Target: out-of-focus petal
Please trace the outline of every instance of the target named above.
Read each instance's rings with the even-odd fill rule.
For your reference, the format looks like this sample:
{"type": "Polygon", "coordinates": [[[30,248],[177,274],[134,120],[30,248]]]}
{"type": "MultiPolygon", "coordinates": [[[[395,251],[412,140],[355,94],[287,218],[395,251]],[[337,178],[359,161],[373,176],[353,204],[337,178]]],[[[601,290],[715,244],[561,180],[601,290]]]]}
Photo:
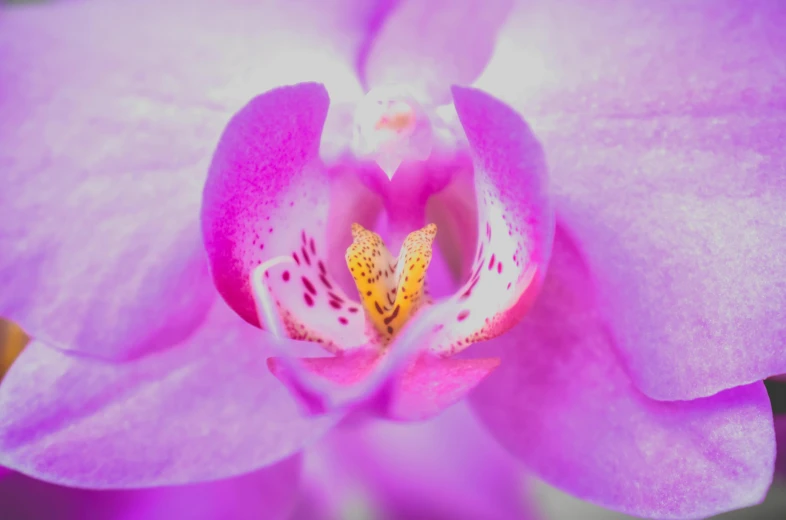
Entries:
{"type": "Polygon", "coordinates": [[[502,25],[513,4],[512,0],[494,0],[490,1],[472,0],[437,0],[426,2],[415,0],[400,0],[386,16],[378,32],[373,33],[361,58],[361,70],[368,88],[386,85],[406,85],[424,98],[436,104],[448,103],[450,99],[449,87],[453,84],[468,85],[480,75],[492,54],[497,31],[502,25]]]}
{"type": "MultiPolygon", "coordinates": [[[[259,324],[253,292],[250,273],[261,264],[282,257],[289,263],[276,265],[266,273],[264,283],[275,301],[276,310],[292,338],[319,341],[332,351],[365,343],[364,314],[335,283],[327,269],[328,219],[331,203],[330,178],[318,159],[319,142],[329,103],[328,93],[321,84],[302,83],[292,86],[279,88],[256,97],[235,115],[226,128],[215,153],[205,187],[202,211],[203,234],[216,286],[226,301],[249,323],[259,324]]],[[[336,204],[352,203],[337,198],[336,204]]]]}
{"type": "Polygon", "coordinates": [[[528,308],[540,285],[548,262],[554,226],[554,218],[547,189],[547,172],[542,148],[527,125],[515,111],[490,96],[478,90],[454,87],[453,91],[457,112],[472,150],[475,174],[475,191],[478,204],[478,243],[474,257],[473,274],[455,296],[437,305],[454,310],[448,323],[444,323],[444,336],[440,343],[430,346],[433,352],[454,353],[474,342],[497,336],[514,326],[528,308]]]}
{"type": "Polygon", "coordinates": [[[440,416],[425,422],[403,424],[373,420],[348,421],[332,431],[320,444],[306,451],[303,487],[311,502],[319,508],[321,515],[311,518],[346,518],[350,511],[362,504],[381,520],[425,519],[440,520],[446,519],[467,520],[479,519],[506,520],[534,518],[532,508],[527,499],[523,473],[516,463],[477,422],[463,403],[447,410],[440,416]]]}
{"type": "Polygon", "coordinates": [[[220,518],[243,520],[268,520],[288,518],[297,495],[302,457],[295,456],[258,471],[237,477],[207,483],[136,490],[104,491],[68,488],[36,480],[17,473],[0,484],[0,502],[3,506],[3,518],[31,520],[139,520],[168,520],[176,518],[186,518],[196,520],[214,520],[220,518]]]}
{"type": "Polygon", "coordinates": [[[485,378],[498,367],[500,360],[496,358],[470,359],[445,358],[424,354],[417,359],[403,374],[400,379],[393,382],[390,399],[387,405],[386,415],[391,418],[401,420],[420,420],[434,417],[445,409],[461,400],[485,378]]]}
{"type": "Polygon", "coordinates": [[[544,479],[578,497],[616,510],[647,517],[672,518],[699,518],[760,502],[771,483],[775,449],[770,403],[762,383],[732,389],[708,398],[691,401],[664,402],[652,400],[638,390],[621,365],[612,339],[595,308],[590,275],[574,243],[558,228],[551,265],[541,295],[527,317],[506,335],[476,348],[502,358],[501,366],[469,397],[478,415],[500,442],[544,479]]]}
{"type": "Polygon", "coordinates": [[[268,371],[265,360],[271,353],[267,335],[242,321],[217,298],[206,322],[181,345],[125,363],[105,363],[64,354],[35,340],[27,347],[0,385],[0,464],[32,476],[59,484],[99,488],[122,488],[182,484],[229,477],[260,468],[292,455],[334,425],[336,418],[328,416],[314,419],[306,417],[284,387],[268,371]]]}
{"type": "Polygon", "coordinates": [[[51,3],[4,9],[0,25],[0,162],[3,170],[0,211],[0,315],[16,320],[29,332],[50,345],[113,358],[131,357],[184,339],[203,318],[210,302],[210,285],[198,229],[199,200],[211,149],[228,115],[253,94],[288,81],[326,78],[337,96],[361,93],[352,65],[358,43],[366,31],[366,6],[340,0],[299,7],[290,2],[238,2],[217,4],[205,1],[142,0],[131,5],[121,2],[51,3]]]}
{"type": "Polygon", "coordinates": [[[656,399],[691,399],[786,372],[786,208],[786,156],[783,145],[786,99],[786,40],[783,29],[786,12],[778,2],[721,0],[698,2],[687,9],[679,1],[647,6],[609,0],[604,8],[576,1],[570,4],[522,3],[518,22],[511,22],[509,35],[516,48],[499,59],[499,74],[478,83],[526,113],[546,148],[557,209],[569,223],[598,280],[600,307],[637,386],[656,399]],[[532,55],[541,55],[544,70],[518,76],[535,80],[542,71],[546,84],[532,91],[502,72],[529,62],[532,55]]]}
{"type": "MultiPolygon", "coordinates": [[[[375,411],[385,417],[404,421],[422,420],[435,416],[464,397],[499,365],[499,359],[465,359],[443,358],[425,354],[420,356],[400,373],[393,375],[386,390],[388,394],[382,397],[381,404],[375,411]]],[[[339,356],[307,358],[301,359],[302,369],[341,386],[357,385],[372,374],[375,367],[383,358],[378,352],[363,350],[339,356]]],[[[277,358],[270,358],[269,363],[271,371],[294,391],[308,400],[308,393],[304,396],[300,381],[297,376],[277,358]]]]}

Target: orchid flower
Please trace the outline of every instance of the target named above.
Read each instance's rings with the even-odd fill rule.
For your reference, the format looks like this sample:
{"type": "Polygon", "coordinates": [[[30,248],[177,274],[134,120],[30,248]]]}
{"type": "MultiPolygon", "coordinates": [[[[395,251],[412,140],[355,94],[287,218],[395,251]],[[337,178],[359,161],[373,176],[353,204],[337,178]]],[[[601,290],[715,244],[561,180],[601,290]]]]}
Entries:
{"type": "Polygon", "coordinates": [[[0,20],[0,71],[3,81],[0,159],[6,171],[0,201],[0,314],[17,322],[33,338],[0,383],[0,464],[48,482],[101,489],[175,485],[230,477],[274,465],[317,441],[350,412],[405,421],[432,418],[465,397],[474,414],[515,460],[558,488],[605,507],[647,517],[695,518],[760,502],[772,479],[775,450],[773,420],[762,378],[784,372],[784,218],[782,133],[783,9],[764,2],[698,2],[688,14],[678,6],[568,3],[418,2],[339,2],[211,5],[205,2],[68,3],[9,9],[0,20]]]}

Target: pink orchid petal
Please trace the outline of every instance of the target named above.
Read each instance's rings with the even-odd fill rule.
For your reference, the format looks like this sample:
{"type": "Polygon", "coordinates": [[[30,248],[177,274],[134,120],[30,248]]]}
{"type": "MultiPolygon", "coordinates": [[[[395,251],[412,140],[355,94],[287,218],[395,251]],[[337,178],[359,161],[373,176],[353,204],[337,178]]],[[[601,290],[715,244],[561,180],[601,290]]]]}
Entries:
{"type": "Polygon", "coordinates": [[[500,442],[544,479],[578,497],[609,508],[644,517],[675,518],[703,517],[761,502],[771,482],[775,449],[770,403],[762,383],[732,389],[711,397],[689,401],[663,402],[653,400],[639,391],[620,363],[612,339],[595,307],[591,277],[574,243],[558,228],[551,265],[541,294],[529,315],[513,331],[480,347],[484,353],[501,356],[501,367],[469,396],[474,408],[500,442]]]}
{"type": "Polygon", "coordinates": [[[361,92],[351,62],[361,38],[365,38],[368,7],[362,2],[330,1],[300,9],[289,2],[239,3],[227,6],[205,1],[142,0],[134,3],[53,3],[4,9],[0,25],[0,76],[2,80],[0,134],[3,181],[0,204],[0,315],[18,321],[27,331],[53,346],[111,358],[129,358],[181,341],[197,326],[209,308],[211,290],[198,229],[199,200],[212,145],[227,116],[252,94],[288,81],[325,78],[336,93],[361,92]]]}
{"type": "Polygon", "coordinates": [[[418,423],[405,424],[375,420],[347,421],[332,431],[323,441],[306,452],[303,486],[311,503],[320,509],[315,516],[295,516],[302,519],[343,518],[353,504],[364,503],[374,518],[477,520],[521,520],[535,518],[533,504],[529,502],[524,483],[524,475],[516,463],[477,422],[466,405],[458,404],[434,419],[418,423]]]}
{"type": "Polygon", "coordinates": [[[766,0],[697,0],[688,11],[681,2],[642,5],[622,0],[605,0],[600,4],[576,0],[562,1],[533,0],[517,3],[499,32],[493,57],[475,86],[488,91],[525,112],[531,121],[534,114],[574,113],[614,117],[626,116],[647,118],[657,115],[678,115],[704,117],[735,111],[752,113],[783,108],[783,60],[786,44],[782,29],[786,15],[780,3],[766,0]]]}
{"type": "MultiPolygon", "coordinates": [[[[341,385],[349,385],[358,383],[367,377],[382,356],[378,351],[371,349],[361,349],[338,356],[306,358],[301,359],[305,370],[341,385]]],[[[267,362],[271,372],[278,377],[284,377],[285,366],[276,358],[272,358],[267,362]]]]}
{"type": "Polygon", "coordinates": [[[328,415],[314,420],[304,416],[285,388],[269,373],[265,360],[271,353],[266,334],[241,321],[218,297],[208,319],[187,341],[164,352],[152,354],[135,361],[116,364],[104,363],[64,354],[35,340],[28,346],[0,384],[0,464],[32,476],[59,484],[97,488],[120,488],[182,484],[229,477],[260,468],[292,455],[330,428],[337,419],[328,415]]]}
{"type": "Polygon", "coordinates": [[[454,83],[468,85],[480,75],[492,54],[496,33],[504,21],[513,4],[511,0],[482,1],[478,0],[436,0],[428,2],[413,0],[401,0],[387,15],[379,30],[367,44],[365,60],[361,65],[368,88],[386,85],[407,85],[436,105],[449,102],[450,98],[449,86],[454,83]]]}
{"type": "Polygon", "coordinates": [[[295,456],[258,471],[234,478],[199,484],[136,490],[92,490],[69,488],[35,480],[18,473],[0,483],[0,502],[3,506],[3,518],[31,520],[138,520],[168,520],[178,518],[193,520],[214,520],[220,518],[230,518],[234,520],[269,520],[289,518],[297,495],[301,463],[301,456],[295,456]]]}
{"type": "Polygon", "coordinates": [[[656,399],[691,399],[786,372],[786,227],[783,136],[786,123],[783,118],[786,44],[783,34],[786,12],[779,3],[724,0],[697,2],[688,13],[678,4],[644,7],[611,0],[603,10],[579,1],[555,7],[544,2],[522,3],[494,76],[481,83],[532,116],[549,158],[557,208],[571,226],[597,276],[602,309],[622,355],[639,388],[656,399]],[[528,88],[505,74],[513,64],[525,68],[534,61],[544,65],[520,76],[544,83],[528,88]]]}
{"type": "Polygon", "coordinates": [[[454,86],[453,90],[457,113],[466,133],[473,155],[475,186],[478,214],[478,242],[472,276],[453,298],[439,304],[452,310],[449,323],[444,323],[446,332],[444,341],[429,348],[433,351],[450,354],[461,350],[472,343],[497,336],[516,324],[529,307],[538,289],[548,262],[553,231],[554,219],[547,190],[547,174],[543,150],[524,121],[510,108],[486,94],[476,90],[454,86]]]}
{"type": "MultiPolygon", "coordinates": [[[[426,354],[420,356],[406,367],[399,376],[390,381],[389,395],[383,397],[384,402],[378,412],[389,418],[405,421],[422,420],[435,416],[464,397],[499,365],[499,359],[463,359],[441,358],[426,354]]],[[[357,385],[369,377],[383,356],[377,352],[369,349],[345,354],[340,356],[309,358],[302,358],[303,370],[341,386],[357,385]]],[[[280,359],[272,358],[268,362],[271,372],[283,382],[317,412],[323,412],[328,409],[301,385],[297,377],[280,359]]]]}
{"type": "Polygon", "coordinates": [[[318,160],[319,142],[329,103],[327,91],[319,84],[304,83],[272,90],[255,98],[233,117],[223,134],[213,159],[205,187],[202,212],[203,232],[216,286],[229,305],[251,324],[259,324],[250,281],[251,272],[260,264],[279,257],[289,259],[289,263],[271,268],[265,281],[291,338],[321,341],[333,352],[347,346],[363,345],[365,325],[363,314],[334,281],[327,269],[327,226],[330,207],[330,179],[318,160]]]}
{"type": "Polygon", "coordinates": [[[404,373],[394,386],[387,413],[390,418],[407,421],[431,418],[462,399],[484,379],[498,367],[500,360],[496,358],[480,359],[466,359],[442,358],[427,354],[423,354],[404,373]]]}
{"type": "Polygon", "coordinates": [[[630,124],[612,121],[590,123],[592,131],[577,121],[570,123],[572,137],[559,131],[544,135],[544,141],[551,151],[557,206],[575,233],[597,277],[601,308],[627,365],[640,389],[656,399],[692,399],[785,372],[786,309],[786,212],[786,185],[781,174],[785,166],[780,137],[786,123],[769,118],[726,116],[715,119],[656,119],[630,124]],[[573,146],[579,138],[585,145],[573,146]]]}

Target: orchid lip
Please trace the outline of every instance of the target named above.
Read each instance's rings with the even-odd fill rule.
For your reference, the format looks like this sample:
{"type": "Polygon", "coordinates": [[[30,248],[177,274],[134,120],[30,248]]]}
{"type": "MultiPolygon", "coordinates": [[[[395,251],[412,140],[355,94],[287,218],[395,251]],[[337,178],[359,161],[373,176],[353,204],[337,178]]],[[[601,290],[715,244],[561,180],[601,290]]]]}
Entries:
{"type": "Polygon", "coordinates": [[[379,235],[355,223],[352,227],[353,242],[347,250],[345,258],[347,265],[355,281],[371,332],[375,336],[375,340],[383,346],[387,345],[413,315],[423,306],[431,303],[425,290],[426,271],[431,262],[433,242],[437,231],[436,225],[432,223],[409,234],[404,241],[397,259],[393,258],[379,235]]]}

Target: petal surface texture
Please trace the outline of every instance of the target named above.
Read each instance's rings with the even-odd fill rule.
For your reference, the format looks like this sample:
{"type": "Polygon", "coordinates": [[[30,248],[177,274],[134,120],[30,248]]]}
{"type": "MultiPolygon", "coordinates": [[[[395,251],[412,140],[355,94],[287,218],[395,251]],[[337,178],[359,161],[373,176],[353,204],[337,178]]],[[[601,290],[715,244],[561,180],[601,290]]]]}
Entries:
{"type": "Polygon", "coordinates": [[[0,384],[0,464],[38,478],[60,484],[101,489],[184,484],[233,476],[270,465],[295,453],[326,431],[335,423],[334,417],[306,418],[285,387],[270,374],[265,361],[273,352],[264,344],[267,335],[241,321],[218,297],[207,321],[182,345],[126,363],[105,363],[64,354],[35,341],[28,346],[0,384]]]}
{"type": "Polygon", "coordinates": [[[366,29],[363,3],[331,1],[304,9],[288,2],[233,2],[220,6],[206,1],[144,0],[131,6],[123,3],[51,3],[4,8],[0,26],[0,113],[0,162],[4,174],[0,200],[0,315],[17,321],[26,331],[52,346],[110,358],[129,358],[182,341],[200,322],[209,308],[211,287],[199,231],[199,202],[212,148],[229,115],[253,95],[283,83],[324,78],[338,95],[361,92],[351,63],[366,29]],[[126,20],[116,25],[105,20],[126,20]]]}
{"type": "Polygon", "coordinates": [[[651,397],[667,400],[701,397],[786,372],[786,184],[783,136],[786,129],[786,40],[783,29],[786,13],[781,3],[762,1],[697,1],[687,11],[679,1],[647,6],[619,1],[602,2],[603,8],[578,1],[559,4],[523,2],[500,37],[500,46],[484,77],[477,84],[523,112],[542,141],[548,158],[556,210],[569,225],[596,275],[600,309],[638,386],[651,397]],[[514,66],[527,72],[514,77],[509,72],[514,66]]]}
{"type": "Polygon", "coordinates": [[[425,98],[437,104],[450,102],[449,86],[453,84],[467,85],[476,79],[484,69],[493,51],[497,31],[503,23],[513,4],[512,0],[462,0],[458,1],[442,0],[423,2],[416,0],[400,0],[382,21],[380,29],[368,43],[364,61],[361,65],[368,88],[385,85],[406,85],[425,98]]]}
{"type": "Polygon", "coordinates": [[[768,396],[761,382],[691,401],[658,402],[640,393],[621,365],[613,343],[595,307],[589,273],[575,245],[558,226],[552,261],[542,292],[530,313],[509,333],[477,348],[502,359],[500,366],[469,397],[479,417],[502,444],[544,480],[580,498],[616,510],[644,517],[667,518],[699,518],[755,504],[763,499],[772,480],[775,449],[772,415],[768,396]]]}
{"type": "Polygon", "coordinates": [[[297,496],[301,465],[301,456],[295,456],[258,471],[237,477],[207,483],[136,490],[93,490],[69,488],[36,480],[17,473],[0,483],[0,500],[5,518],[25,520],[127,520],[170,520],[174,518],[187,518],[191,520],[215,520],[219,518],[230,518],[238,520],[273,520],[289,518],[297,496]]]}

